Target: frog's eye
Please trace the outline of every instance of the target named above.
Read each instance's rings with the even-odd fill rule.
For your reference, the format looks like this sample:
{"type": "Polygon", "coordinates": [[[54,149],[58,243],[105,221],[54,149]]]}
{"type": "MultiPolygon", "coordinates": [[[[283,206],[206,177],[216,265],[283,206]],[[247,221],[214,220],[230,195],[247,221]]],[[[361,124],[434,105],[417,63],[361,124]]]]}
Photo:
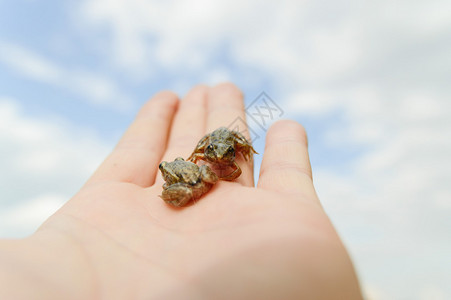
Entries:
{"type": "Polygon", "coordinates": [[[230,146],[230,147],[227,148],[227,153],[233,153],[234,152],[234,148],[230,146]]]}
{"type": "Polygon", "coordinates": [[[162,170],[164,168],[165,162],[161,162],[159,165],[159,169],[162,170]]]}
{"type": "Polygon", "coordinates": [[[213,149],[214,149],[212,144],[210,144],[207,146],[207,150],[209,151],[213,151],[213,149]]]}

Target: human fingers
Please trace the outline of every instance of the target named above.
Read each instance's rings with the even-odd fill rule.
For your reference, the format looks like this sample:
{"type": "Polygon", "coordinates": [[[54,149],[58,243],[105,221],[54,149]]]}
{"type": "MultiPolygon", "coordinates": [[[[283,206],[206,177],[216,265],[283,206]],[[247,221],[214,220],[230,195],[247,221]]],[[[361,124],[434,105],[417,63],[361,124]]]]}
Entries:
{"type": "Polygon", "coordinates": [[[101,165],[87,183],[89,184],[101,181],[112,181],[133,183],[144,187],[152,185],[154,181],[160,160],[166,148],[167,141],[172,120],[178,105],[178,98],[174,93],[167,91],[163,91],[158,93],[149,101],[144,105],[113,151],[101,165]]]}
{"type": "MultiPolygon", "coordinates": [[[[228,127],[233,130],[234,124],[239,125],[239,131],[245,136],[247,140],[250,140],[245,122],[246,118],[245,116],[243,94],[236,86],[230,83],[222,83],[210,89],[208,96],[208,101],[207,105],[208,109],[207,121],[206,125],[207,133],[209,133],[220,127],[228,127]]],[[[245,161],[241,155],[237,155],[236,159],[242,171],[242,175],[235,180],[246,186],[254,186],[253,171],[253,160],[245,161]]]]}
{"type": "MultiPolygon", "coordinates": [[[[182,157],[185,159],[192,153],[200,138],[204,137],[207,111],[206,102],[209,88],[206,86],[200,85],[195,87],[181,100],[171,128],[167,150],[163,156],[162,161],[172,161],[178,157],[182,157]]],[[[156,183],[163,182],[162,176],[157,176],[156,183]]]]}
{"type": "Polygon", "coordinates": [[[298,122],[285,120],[277,122],[268,130],[264,154],[259,175],[258,188],[266,189],[284,194],[302,196],[310,201],[319,202],[314,189],[308,151],[307,137],[304,129],[298,122]]]}

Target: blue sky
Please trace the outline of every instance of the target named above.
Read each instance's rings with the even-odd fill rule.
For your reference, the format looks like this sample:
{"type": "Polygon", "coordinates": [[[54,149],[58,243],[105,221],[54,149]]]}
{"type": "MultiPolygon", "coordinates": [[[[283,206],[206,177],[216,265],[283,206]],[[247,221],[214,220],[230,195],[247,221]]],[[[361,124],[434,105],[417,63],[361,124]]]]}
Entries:
{"type": "MultiPolygon", "coordinates": [[[[315,183],[322,202],[353,257],[368,299],[450,299],[451,291],[447,284],[451,278],[450,201],[451,106],[449,82],[451,78],[451,4],[447,1],[379,1],[371,3],[347,0],[295,1],[196,1],[94,0],[68,1],[0,0],[0,237],[21,237],[33,232],[42,221],[74,194],[114,145],[142,103],[158,90],[169,89],[183,95],[196,83],[214,84],[226,80],[235,82],[244,92],[249,105],[263,90],[284,110],[283,118],[292,118],[302,123],[307,129],[315,183]]],[[[262,154],[265,130],[251,125],[260,137],[255,143],[256,150],[262,154]]],[[[256,156],[257,172],[261,156],[256,156]]]]}

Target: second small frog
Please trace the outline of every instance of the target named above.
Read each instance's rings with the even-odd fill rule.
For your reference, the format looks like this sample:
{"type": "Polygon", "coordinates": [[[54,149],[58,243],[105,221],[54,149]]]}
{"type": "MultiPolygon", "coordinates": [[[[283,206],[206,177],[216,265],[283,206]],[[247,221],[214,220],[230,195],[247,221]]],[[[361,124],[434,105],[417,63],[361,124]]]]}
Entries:
{"type": "Polygon", "coordinates": [[[167,203],[174,206],[179,207],[186,205],[189,201],[197,199],[210,190],[213,185],[218,181],[217,175],[206,165],[200,167],[193,163],[186,161],[183,158],[179,157],[172,162],[164,162],[160,163],[159,168],[165,181],[162,194],[160,197],[167,203]]]}

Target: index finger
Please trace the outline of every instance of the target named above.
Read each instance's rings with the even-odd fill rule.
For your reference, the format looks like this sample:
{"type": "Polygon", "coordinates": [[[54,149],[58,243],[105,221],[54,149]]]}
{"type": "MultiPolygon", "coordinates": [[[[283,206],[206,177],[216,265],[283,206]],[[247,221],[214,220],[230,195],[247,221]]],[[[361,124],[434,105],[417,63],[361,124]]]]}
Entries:
{"type": "Polygon", "coordinates": [[[144,187],[152,185],[154,181],[160,160],[166,148],[169,131],[172,120],[178,105],[178,97],[172,92],[165,91],[156,94],[153,98],[144,105],[113,151],[101,165],[87,183],[88,184],[100,181],[108,181],[129,182],[144,187]]]}

